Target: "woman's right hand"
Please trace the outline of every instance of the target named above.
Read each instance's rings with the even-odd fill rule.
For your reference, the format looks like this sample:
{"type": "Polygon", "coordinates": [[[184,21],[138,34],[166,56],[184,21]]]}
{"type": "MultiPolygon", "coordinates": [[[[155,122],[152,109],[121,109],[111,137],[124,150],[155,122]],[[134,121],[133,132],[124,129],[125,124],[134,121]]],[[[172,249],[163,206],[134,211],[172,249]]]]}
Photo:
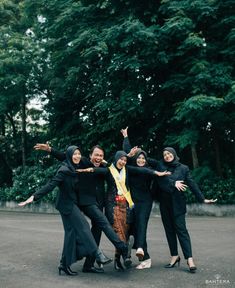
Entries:
{"type": "Polygon", "coordinates": [[[182,180],[177,181],[175,182],[175,186],[177,189],[177,190],[181,191],[185,191],[186,190],[188,186],[186,184],[185,185],[183,180],[182,180]]]}
{"type": "Polygon", "coordinates": [[[138,146],[134,146],[136,147],[131,148],[130,152],[126,155],[129,157],[131,157],[135,156],[136,153],[140,150],[141,150],[138,146]]]}
{"type": "Polygon", "coordinates": [[[19,206],[24,206],[28,204],[33,202],[34,200],[34,196],[33,195],[26,200],[27,201],[21,202],[17,205],[19,206]]]}

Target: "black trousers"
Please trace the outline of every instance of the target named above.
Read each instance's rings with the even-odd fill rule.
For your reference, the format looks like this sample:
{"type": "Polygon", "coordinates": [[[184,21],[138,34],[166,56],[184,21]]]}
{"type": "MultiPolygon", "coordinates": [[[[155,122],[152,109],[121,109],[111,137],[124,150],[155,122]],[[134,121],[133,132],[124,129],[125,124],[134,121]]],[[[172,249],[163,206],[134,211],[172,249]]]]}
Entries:
{"type": "Polygon", "coordinates": [[[185,258],[186,259],[187,259],[192,256],[192,252],[190,236],[186,227],[185,214],[180,215],[178,216],[174,216],[173,210],[172,199],[169,198],[168,201],[160,202],[160,208],[161,216],[166,235],[171,255],[172,256],[178,256],[177,237],[179,241],[185,258]]]}
{"type": "Polygon", "coordinates": [[[94,238],[90,230],[89,224],[83,214],[78,207],[74,205],[71,213],[67,215],[61,213],[60,212],[64,228],[64,242],[61,263],[67,267],[74,263],[78,260],[86,256],[94,256],[98,248],[94,238]]]}
{"type": "Polygon", "coordinates": [[[90,218],[93,224],[93,225],[97,226],[100,230],[104,232],[107,237],[113,244],[118,250],[123,250],[125,247],[126,246],[124,242],[120,240],[118,236],[113,229],[111,225],[104,214],[103,213],[99,208],[97,204],[91,204],[93,205],[84,206],[80,206],[81,209],[88,218],[90,218]]]}
{"type": "MultiPolygon", "coordinates": [[[[96,224],[92,219],[91,224],[91,232],[96,242],[97,246],[101,245],[100,244],[101,239],[102,231],[96,224]]],[[[84,262],[83,268],[92,268],[90,267],[94,266],[95,261],[95,257],[93,256],[87,256],[84,262]]],[[[103,205],[98,205],[98,207],[103,214],[103,205]]]]}
{"type": "Polygon", "coordinates": [[[135,233],[134,231],[135,241],[135,247],[138,248],[142,248],[144,252],[144,256],[143,260],[146,260],[150,258],[147,248],[147,240],[146,242],[147,234],[147,228],[150,215],[152,208],[152,202],[135,202],[134,211],[134,227],[135,233]]]}

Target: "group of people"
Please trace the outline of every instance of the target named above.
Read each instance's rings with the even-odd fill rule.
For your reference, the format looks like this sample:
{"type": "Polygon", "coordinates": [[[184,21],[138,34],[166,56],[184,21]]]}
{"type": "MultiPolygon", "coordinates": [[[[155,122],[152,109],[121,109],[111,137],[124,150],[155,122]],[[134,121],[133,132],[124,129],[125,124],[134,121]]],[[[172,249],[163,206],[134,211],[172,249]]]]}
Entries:
{"type": "Polygon", "coordinates": [[[81,155],[81,149],[77,146],[69,146],[65,153],[58,151],[47,144],[36,144],[34,149],[46,151],[62,162],[54,177],[44,186],[23,202],[19,203],[21,207],[38,200],[58,186],[59,190],[55,204],[61,216],[64,229],[64,244],[60,264],[58,268],[59,274],[63,272],[71,276],[78,274],[71,269],[71,265],[86,256],[82,271],[86,273],[104,273],[103,265],[110,263],[112,259],[108,258],[99,248],[102,230],[115,247],[114,266],[116,270],[123,271],[131,266],[131,250],[135,248],[139,263],[135,269],[145,269],[151,267],[151,258],[148,252],[147,241],[147,228],[153,202],[153,189],[159,201],[161,216],[171,254],[170,262],[164,268],[173,268],[181,260],[177,247],[177,237],[180,244],[190,272],[195,273],[196,267],[193,260],[190,237],[185,224],[186,204],[184,192],[188,186],[199,201],[205,203],[213,203],[217,200],[205,199],[199,188],[190,175],[188,166],[181,164],[174,148],[168,147],[163,150],[163,159],[159,161],[148,157],[146,152],[137,147],[132,148],[128,136],[128,128],[120,130],[123,136],[123,150],[117,151],[111,164],[107,164],[104,160],[104,149],[97,145],[91,149],[89,159],[81,155]],[[91,229],[85,217],[86,215],[91,221],[91,229]]]}

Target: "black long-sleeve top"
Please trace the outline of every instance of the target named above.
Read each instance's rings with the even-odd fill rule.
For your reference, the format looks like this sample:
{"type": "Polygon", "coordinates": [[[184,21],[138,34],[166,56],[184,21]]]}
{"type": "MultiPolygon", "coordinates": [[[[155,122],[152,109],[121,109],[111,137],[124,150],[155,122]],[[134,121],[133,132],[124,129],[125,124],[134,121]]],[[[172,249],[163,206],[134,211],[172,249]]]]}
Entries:
{"type": "MultiPolygon", "coordinates": [[[[192,178],[190,172],[189,167],[179,162],[176,166],[172,167],[167,165],[163,160],[159,161],[152,158],[147,158],[147,162],[156,170],[160,172],[167,171],[165,170],[169,171],[173,174],[160,177],[156,177],[154,180],[153,186],[156,187],[157,198],[163,206],[165,201],[169,201],[169,195],[171,195],[173,207],[174,214],[175,216],[187,213],[186,212],[186,203],[185,192],[177,190],[175,186],[175,182],[181,180],[186,184],[193,193],[198,201],[202,203],[205,198],[196,182],[192,178]]],[[[125,137],[123,143],[123,148],[131,150],[131,146],[128,137],[125,137]]]]}
{"type": "Polygon", "coordinates": [[[40,189],[33,194],[34,196],[34,201],[36,201],[40,199],[45,195],[53,191],[56,186],[60,187],[59,188],[59,191],[57,195],[55,206],[57,210],[64,214],[69,214],[71,211],[74,204],[77,205],[78,202],[76,189],[77,185],[77,178],[75,174],[75,176],[71,176],[71,174],[69,170],[65,166],[61,166],[58,170],[55,176],[45,185],[40,189]]]}
{"type": "MultiPolygon", "coordinates": [[[[101,207],[104,207],[105,203],[105,175],[101,174],[97,175],[93,173],[81,173],[79,174],[78,175],[78,204],[79,206],[83,206],[97,204],[101,207]]],[[[60,161],[64,161],[66,157],[64,153],[55,149],[51,148],[51,155],[53,156],[60,161]]],[[[82,157],[79,164],[81,168],[85,168],[94,167],[93,163],[85,157],[82,157]]],[[[102,163],[100,167],[105,167],[102,163]]]]}
{"type": "MultiPolygon", "coordinates": [[[[151,189],[152,182],[155,177],[159,178],[150,174],[141,174],[137,175],[135,174],[131,174],[129,178],[129,182],[131,194],[134,202],[152,202],[153,200],[153,195],[151,189]]],[[[131,149],[132,148],[128,137],[125,137],[123,141],[123,150],[127,153],[129,153],[131,149]]],[[[128,159],[128,164],[139,167],[136,164],[136,157],[132,157],[128,159]]],[[[151,170],[151,165],[147,167],[151,170]]]]}

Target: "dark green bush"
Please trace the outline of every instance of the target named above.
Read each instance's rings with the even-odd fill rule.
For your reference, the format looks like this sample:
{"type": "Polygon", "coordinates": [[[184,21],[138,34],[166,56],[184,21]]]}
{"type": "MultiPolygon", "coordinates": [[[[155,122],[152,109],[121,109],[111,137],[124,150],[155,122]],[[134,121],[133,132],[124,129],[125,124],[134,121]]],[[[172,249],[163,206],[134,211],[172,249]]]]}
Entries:
{"type": "MultiPolygon", "coordinates": [[[[235,204],[235,179],[232,175],[231,172],[227,179],[216,177],[213,173],[209,168],[205,167],[197,171],[194,170],[192,174],[193,174],[194,178],[199,185],[200,188],[206,198],[209,199],[213,198],[213,199],[217,198],[218,200],[217,204],[235,204]]],[[[192,192],[188,190],[186,192],[185,191],[187,199],[187,203],[192,203],[196,202],[196,200],[192,192]]]]}
{"type": "MultiPolygon", "coordinates": [[[[18,202],[26,199],[40,188],[49,181],[50,177],[51,179],[55,173],[57,167],[56,165],[46,168],[42,165],[26,167],[24,171],[22,171],[21,167],[17,168],[14,172],[13,179],[13,187],[1,187],[0,192],[0,200],[4,201],[8,201],[12,200],[18,202]]],[[[50,202],[54,202],[58,187],[52,192],[43,197],[43,201],[50,202]]]]}

